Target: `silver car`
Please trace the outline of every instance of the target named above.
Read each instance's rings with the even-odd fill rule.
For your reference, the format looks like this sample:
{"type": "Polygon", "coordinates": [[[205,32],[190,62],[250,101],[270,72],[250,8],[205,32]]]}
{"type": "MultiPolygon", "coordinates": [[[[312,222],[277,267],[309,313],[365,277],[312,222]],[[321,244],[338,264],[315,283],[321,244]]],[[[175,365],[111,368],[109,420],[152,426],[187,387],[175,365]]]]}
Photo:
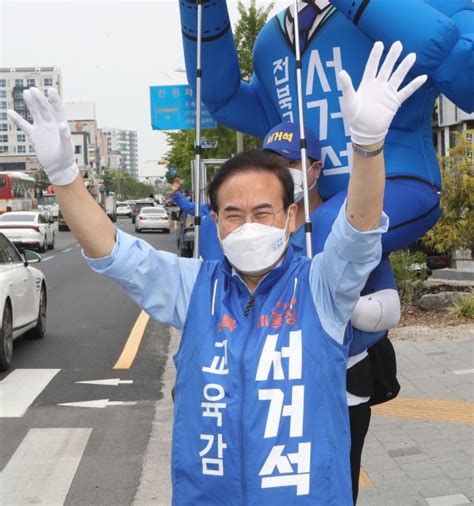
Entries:
{"type": "Polygon", "coordinates": [[[54,249],[55,245],[55,231],[53,219],[44,213],[36,211],[26,211],[18,212],[14,211],[5,213],[0,216],[0,231],[19,249],[36,249],[44,253],[48,249],[54,249]]]}
{"type": "Polygon", "coordinates": [[[141,232],[145,230],[161,230],[166,233],[170,233],[170,219],[167,212],[163,206],[156,206],[152,207],[143,207],[138,214],[135,221],[135,232],[141,232]]]}

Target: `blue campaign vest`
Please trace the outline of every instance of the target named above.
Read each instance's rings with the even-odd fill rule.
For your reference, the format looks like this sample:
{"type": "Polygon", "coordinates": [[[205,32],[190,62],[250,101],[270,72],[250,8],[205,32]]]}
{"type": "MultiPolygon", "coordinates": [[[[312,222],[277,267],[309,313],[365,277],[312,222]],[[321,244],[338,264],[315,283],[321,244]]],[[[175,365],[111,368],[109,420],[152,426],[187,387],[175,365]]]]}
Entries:
{"type": "Polygon", "coordinates": [[[303,505],[353,505],[349,464],[350,440],[345,388],[347,344],[340,345],[322,328],[309,286],[310,261],[305,257],[295,258],[290,250],[281,266],[274,269],[259,285],[253,299],[244,283],[233,274],[227,261],[203,263],[192,296],[179,350],[175,358],[177,373],[173,438],[173,506],[204,505],[254,506],[303,505]]]}

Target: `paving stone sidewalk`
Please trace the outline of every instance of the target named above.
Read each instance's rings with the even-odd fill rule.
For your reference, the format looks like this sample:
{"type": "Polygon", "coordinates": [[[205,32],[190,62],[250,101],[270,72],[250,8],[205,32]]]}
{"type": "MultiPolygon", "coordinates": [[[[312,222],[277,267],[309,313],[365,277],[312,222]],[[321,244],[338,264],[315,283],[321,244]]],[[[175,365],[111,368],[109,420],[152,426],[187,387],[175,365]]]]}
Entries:
{"type": "Polygon", "coordinates": [[[362,462],[364,472],[358,506],[407,506],[416,505],[449,506],[474,503],[474,385],[474,340],[471,333],[460,330],[462,334],[450,339],[393,340],[397,355],[398,376],[401,387],[400,398],[379,407],[386,413],[382,416],[375,410],[364,450],[362,462]]]}

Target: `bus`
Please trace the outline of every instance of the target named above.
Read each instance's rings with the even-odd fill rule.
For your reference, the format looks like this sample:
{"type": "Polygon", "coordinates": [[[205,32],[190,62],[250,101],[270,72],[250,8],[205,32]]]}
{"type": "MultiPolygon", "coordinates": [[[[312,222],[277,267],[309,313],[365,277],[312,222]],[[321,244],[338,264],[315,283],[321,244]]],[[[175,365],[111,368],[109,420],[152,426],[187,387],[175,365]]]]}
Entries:
{"type": "Polygon", "coordinates": [[[35,190],[36,182],[34,178],[22,172],[0,172],[0,214],[11,211],[29,211],[37,209],[38,203],[35,197],[35,190]]]}

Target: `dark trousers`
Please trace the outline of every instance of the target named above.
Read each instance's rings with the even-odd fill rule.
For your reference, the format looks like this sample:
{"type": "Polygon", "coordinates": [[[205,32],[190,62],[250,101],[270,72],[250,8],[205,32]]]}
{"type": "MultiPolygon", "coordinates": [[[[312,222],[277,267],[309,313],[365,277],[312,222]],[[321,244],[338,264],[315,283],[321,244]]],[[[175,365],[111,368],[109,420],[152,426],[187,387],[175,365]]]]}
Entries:
{"type": "Polygon", "coordinates": [[[349,406],[349,413],[351,436],[351,448],[350,457],[353,499],[354,504],[356,504],[359,490],[359,479],[361,463],[361,456],[366,435],[368,431],[371,415],[370,401],[365,403],[353,406],[349,406]]]}

